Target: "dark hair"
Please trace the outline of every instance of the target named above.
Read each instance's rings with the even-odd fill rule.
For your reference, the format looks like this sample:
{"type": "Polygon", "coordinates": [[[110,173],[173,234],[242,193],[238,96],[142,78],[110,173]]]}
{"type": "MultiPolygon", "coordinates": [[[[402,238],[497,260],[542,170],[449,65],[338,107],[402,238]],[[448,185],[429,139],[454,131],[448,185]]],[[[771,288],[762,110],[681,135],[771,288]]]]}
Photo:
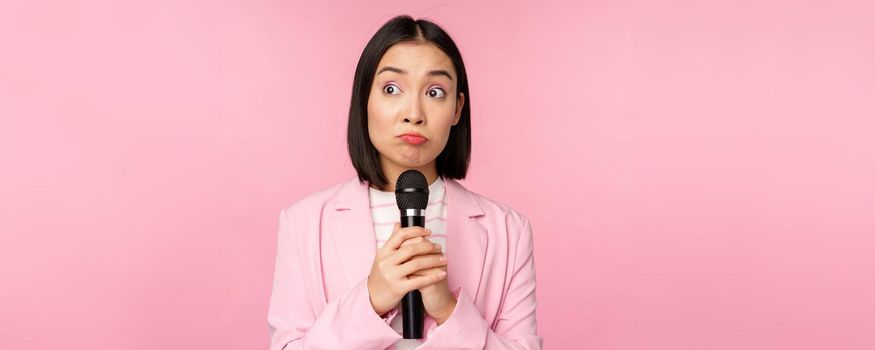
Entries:
{"type": "Polygon", "coordinates": [[[471,151],[470,112],[470,97],[466,72],[460,52],[451,37],[435,23],[423,19],[415,20],[406,14],[393,18],[382,26],[369,41],[364,49],[356,67],[353,85],[348,124],[347,139],[348,152],[360,182],[368,181],[382,190],[389,183],[380,165],[379,153],[371,142],[368,132],[367,111],[368,99],[376,70],[381,58],[388,49],[396,43],[407,42],[433,43],[451,59],[458,79],[456,97],[462,92],[466,96],[462,108],[459,122],[451,128],[447,144],[436,159],[437,176],[454,179],[464,179],[466,175],[471,151]]]}

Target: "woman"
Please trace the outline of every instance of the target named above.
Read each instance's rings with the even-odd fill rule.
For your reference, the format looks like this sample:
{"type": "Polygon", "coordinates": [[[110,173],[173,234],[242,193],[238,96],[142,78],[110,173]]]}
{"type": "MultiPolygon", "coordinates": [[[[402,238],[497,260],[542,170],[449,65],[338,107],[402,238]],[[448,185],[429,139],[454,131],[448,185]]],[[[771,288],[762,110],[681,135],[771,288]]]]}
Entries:
{"type": "Polygon", "coordinates": [[[446,32],[432,22],[399,15],[380,28],[366,46],[356,68],[348,125],[348,151],[358,176],[295,202],[280,213],[274,278],[268,317],[272,349],[451,349],[541,349],[542,339],[536,332],[535,274],[531,226],[526,218],[510,208],[465,189],[456,180],[465,178],[470,156],[470,101],[466,73],[459,50],[446,32]],[[429,184],[429,202],[426,208],[426,227],[399,228],[399,211],[395,205],[394,184],[401,172],[413,168],[423,173],[429,184]],[[399,311],[400,298],[415,288],[420,291],[425,309],[424,339],[402,339],[399,311]]]}

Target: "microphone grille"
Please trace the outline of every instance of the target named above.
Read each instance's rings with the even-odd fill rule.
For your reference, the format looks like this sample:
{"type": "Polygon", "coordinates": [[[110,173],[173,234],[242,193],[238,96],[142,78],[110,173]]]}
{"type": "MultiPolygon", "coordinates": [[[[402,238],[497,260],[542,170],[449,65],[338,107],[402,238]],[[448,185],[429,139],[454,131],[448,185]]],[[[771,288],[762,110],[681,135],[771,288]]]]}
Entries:
{"type": "Polygon", "coordinates": [[[427,205],[429,196],[428,184],[424,175],[419,171],[411,169],[404,172],[397,178],[395,190],[396,200],[399,209],[425,209],[427,205]]]}

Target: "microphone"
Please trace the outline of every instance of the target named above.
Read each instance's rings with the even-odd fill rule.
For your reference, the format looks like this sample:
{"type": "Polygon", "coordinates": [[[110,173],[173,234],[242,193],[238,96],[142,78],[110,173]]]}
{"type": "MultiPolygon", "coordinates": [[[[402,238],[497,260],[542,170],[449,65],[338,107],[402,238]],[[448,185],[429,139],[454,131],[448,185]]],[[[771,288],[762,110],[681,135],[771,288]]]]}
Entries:
{"type": "MultiPolygon", "coordinates": [[[[410,169],[400,174],[396,182],[395,192],[396,200],[400,213],[400,224],[401,228],[414,226],[425,227],[425,211],[429,197],[428,184],[426,178],[420,171],[410,169]]],[[[423,339],[424,308],[420,291],[416,289],[406,293],[401,302],[402,309],[403,339],[423,339]]]]}

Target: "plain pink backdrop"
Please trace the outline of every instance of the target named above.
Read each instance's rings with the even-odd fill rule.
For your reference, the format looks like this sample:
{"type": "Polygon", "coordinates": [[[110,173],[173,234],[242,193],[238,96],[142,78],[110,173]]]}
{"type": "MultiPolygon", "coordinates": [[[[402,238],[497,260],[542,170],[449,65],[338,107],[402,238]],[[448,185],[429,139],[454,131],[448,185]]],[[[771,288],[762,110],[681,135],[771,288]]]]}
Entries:
{"type": "Polygon", "coordinates": [[[870,1],[595,1],[539,3],[374,1],[354,3],[255,1],[12,1],[0,3],[0,349],[265,349],[268,343],[267,313],[279,211],[297,199],[354,175],[345,151],[345,128],[354,67],[366,42],[379,26],[397,13],[430,18],[445,27],[463,51],[471,85],[473,156],[466,187],[517,209],[532,220],[535,237],[539,331],[549,349],[875,349],[875,137],[875,9],[870,1]]]}

